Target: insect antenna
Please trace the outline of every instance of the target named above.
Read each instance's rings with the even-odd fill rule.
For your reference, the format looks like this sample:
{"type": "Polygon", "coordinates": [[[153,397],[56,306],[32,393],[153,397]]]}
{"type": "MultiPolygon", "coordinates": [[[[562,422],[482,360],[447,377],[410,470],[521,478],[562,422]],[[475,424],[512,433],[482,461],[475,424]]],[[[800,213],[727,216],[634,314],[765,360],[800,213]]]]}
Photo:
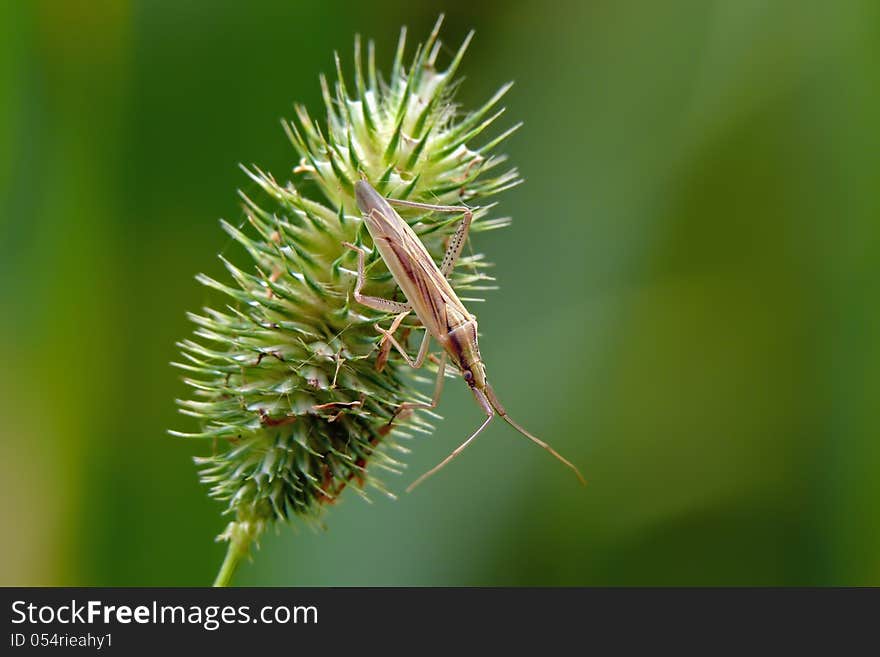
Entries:
{"type": "Polygon", "coordinates": [[[428,478],[433,475],[444,467],[462,452],[485,428],[494,417],[494,413],[488,416],[472,435],[468,438],[442,461],[437,465],[422,475],[406,488],[407,494],[428,478]]]}
{"type": "Polygon", "coordinates": [[[487,413],[487,417],[479,427],[458,447],[437,465],[422,475],[406,488],[406,492],[408,493],[448,464],[462,452],[486,427],[496,415],[500,417],[521,434],[547,451],[563,464],[574,472],[582,485],[586,485],[586,480],[576,466],[561,455],[551,446],[529,432],[510,417],[490,386],[486,384],[485,392],[477,388],[472,389],[479,403],[487,413]]]}
{"type": "Polygon", "coordinates": [[[487,383],[485,392],[488,399],[494,409],[501,418],[521,434],[547,451],[559,461],[572,470],[579,480],[582,485],[586,485],[586,480],[576,466],[561,455],[551,446],[529,432],[510,417],[496,396],[493,389],[487,383]]]}

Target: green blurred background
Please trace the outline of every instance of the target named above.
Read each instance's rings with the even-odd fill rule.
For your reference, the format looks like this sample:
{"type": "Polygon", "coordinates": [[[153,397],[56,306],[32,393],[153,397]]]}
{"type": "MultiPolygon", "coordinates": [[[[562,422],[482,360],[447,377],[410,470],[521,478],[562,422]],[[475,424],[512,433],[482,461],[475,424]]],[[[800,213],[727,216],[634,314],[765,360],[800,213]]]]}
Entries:
{"type": "MultiPolygon", "coordinates": [[[[876,2],[805,3],[796,1],[547,2],[180,2],[12,2],[0,4],[0,364],[0,585],[201,585],[211,582],[224,552],[212,539],[226,524],[197,481],[191,457],[210,448],[165,435],[166,428],[193,429],[172,402],[187,391],[169,361],[176,358],[174,343],[193,330],[183,314],[215,299],[192,279],[199,270],[222,276],[216,254],[229,246],[216,220],[241,217],[235,190],[251,186],[236,164],[255,162],[284,180],[297,159],[277,123],[297,99],[320,113],[318,72],[331,72],[333,49],[350,58],[354,32],[376,39],[380,62],[387,71],[400,25],[423,39],[440,10],[448,12],[443,41],[452,49],[472,26],[478,34],[463,67],[462,104],[472,108],[508,79],[516,79],[504,123],[526,122],[506,148],[528,182],[501,198],[514,227],[476,237],[503,287],[478,306],[484,355],[498,392],[514,416],[580,465],[591,483],[582,490],[564,468],[502,424],[496,424],[455,464],[411,495],[365,503],[350,493],[326,515],[327,531],[285,527],[266,536],[253,564],[244,564],[236,583],[262,585],[880,584],[880,348],[880,309],[880,5],[876,2]]],[[[439,410],[445,417],[434,436],[417,442],[406,474],[389,482],[398,491],[447,453],[481,418],[465,386],[450,381],[439,410]]]]}

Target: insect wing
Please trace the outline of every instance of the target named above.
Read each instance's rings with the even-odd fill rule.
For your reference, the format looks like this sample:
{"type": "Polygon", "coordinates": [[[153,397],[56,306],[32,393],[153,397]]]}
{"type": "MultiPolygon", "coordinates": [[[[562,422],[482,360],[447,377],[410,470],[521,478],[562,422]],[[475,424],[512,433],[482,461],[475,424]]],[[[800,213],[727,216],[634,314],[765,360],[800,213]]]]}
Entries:
{"type": "Polygon", "coordinates": [[[433,336],[439,339],[444,338],[447,331],[445,307],[451,298],[460,304],[454,292],[433,261],[424,246],[409,226],[392,210],[392,218],[387,217],[377,209],[373,209],[367,219],[369,228],[375,244],[394,278],[422,323],[433,336]]]}

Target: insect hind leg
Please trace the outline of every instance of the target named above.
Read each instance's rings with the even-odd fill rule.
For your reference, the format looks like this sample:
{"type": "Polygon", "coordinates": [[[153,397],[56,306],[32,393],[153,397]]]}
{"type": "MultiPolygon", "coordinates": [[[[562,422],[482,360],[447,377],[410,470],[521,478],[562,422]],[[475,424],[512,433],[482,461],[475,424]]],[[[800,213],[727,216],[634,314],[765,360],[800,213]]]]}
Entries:
{"type": "Polygon", "coordinates": [[[463,216],[458,228],[451,239],[440,266],[441,273],[447,278],[450,276],[459,257],[464,244],[467,239],[469,229],[473,219],[473,210],[466,206],[449,206],[428,204],[388,198],[388,202],[394,205],[424,209],[447,213],[462,213],[463,216]]]}

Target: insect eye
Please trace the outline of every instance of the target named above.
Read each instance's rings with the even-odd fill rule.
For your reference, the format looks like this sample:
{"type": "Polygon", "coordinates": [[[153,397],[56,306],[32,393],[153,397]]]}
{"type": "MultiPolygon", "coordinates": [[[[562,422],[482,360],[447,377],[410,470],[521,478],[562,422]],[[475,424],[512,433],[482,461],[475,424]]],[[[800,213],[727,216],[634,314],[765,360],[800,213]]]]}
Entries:
{"type": "Polygon", "coordinates": [[[465,370],[463,374],[463,377],[468,384],[474,383],[473,382],[474,378],[472,372],[469,370],[465,370]]]}

